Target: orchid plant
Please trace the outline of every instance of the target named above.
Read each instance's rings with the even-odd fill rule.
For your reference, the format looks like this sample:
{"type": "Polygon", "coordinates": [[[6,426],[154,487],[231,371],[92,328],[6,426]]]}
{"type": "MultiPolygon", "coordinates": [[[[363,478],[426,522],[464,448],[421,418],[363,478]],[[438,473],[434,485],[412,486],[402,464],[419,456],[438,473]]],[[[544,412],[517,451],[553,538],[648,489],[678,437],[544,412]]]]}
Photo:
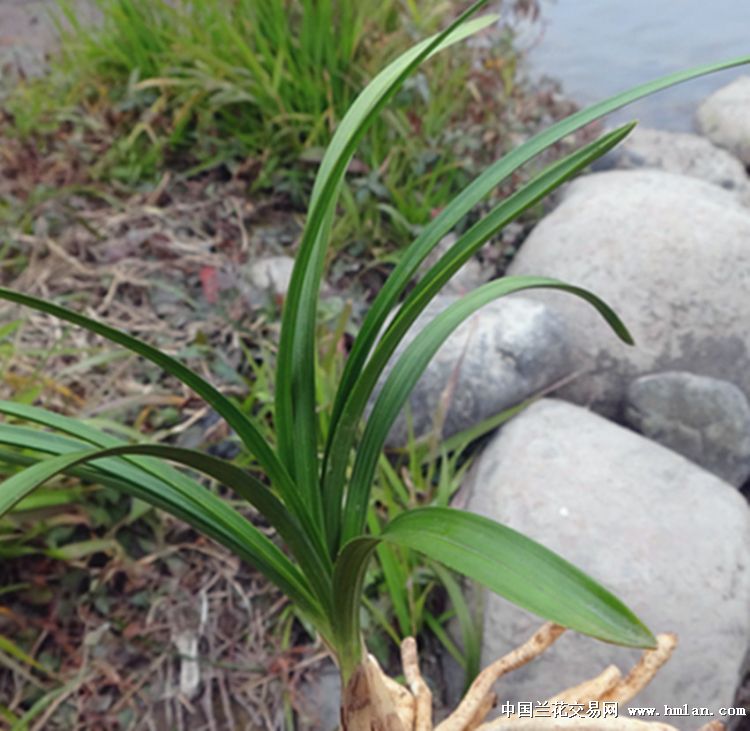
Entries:
{"type": "MultiPolygon", "coordinates": [[[[506,277],[488,283],[461,298],[420,331],[390,369],[380,391],[375,389],[386,367],[415,320],[456,271],[503,227],[624,139],[634,124],[621,126],[544,169],[471,226],[411,289],[407,289],[430,251],[496,187],[534,157],[572,132],[633,100],[694,77],[750,61],[746,58],[675,74],[630,90],[576,113],[525,142],[486,169],[434,218],[407,248],[368,311],[350,351],[327,422],[327,434],[321,434],[316,396],[316,312],[330,234],[347,168],[364,133],[411,73],[429,58],[497,22],[495,15],[473,17],[487,0],[478,1],[440,34],[419,43],[387,66],[365,88],[344,116],[320,165],[283,313],[275,382],[275,441],[266,440],[260,427],[230,399],[175,358],[130,335],[55,304],[7,289],[0,289],[2,299],[49,314],[97,334],[154,363],[198,394],[228,422],[268,479],[264,482],[233,464],[201,452],[166,445],[126,443],[83,422],[41,408],[0,401],[0,411],[8,418],[0,427],[0,443],[16,447],[17,464],[33,463],[7,478],[0,487],[0,514],[7,512],[42,484],[63,473],[111,486],[174,515],[220,543],[260,571],[295,603],[336,659],[345,689],[354,679],[367,651],[359,628],[363,578],[378,543],[410,548],[467,576],[537,615],[603,641],[637,647],[653,647],[655,637],[624,603],[569,562],[512,529],[470,512],[427,505],[402,512],[375,534],[367,530],[367,512],[378,459],[391,426],[427,364],[448,336],[475,311],[494,299],[528,289],[557,289],[587,301],[608,322],[616,336],[630,344],[630,335],[618,316],[594,294],[563,282],[537,277],[506,277]],[[274,541],[226,501],[173,465],[188,467],[223,484],[256,509],[274,527],[279,539],[274,541]]],[[[12,463],[14,452],[5,452],[2,457],[12,463]]]]}

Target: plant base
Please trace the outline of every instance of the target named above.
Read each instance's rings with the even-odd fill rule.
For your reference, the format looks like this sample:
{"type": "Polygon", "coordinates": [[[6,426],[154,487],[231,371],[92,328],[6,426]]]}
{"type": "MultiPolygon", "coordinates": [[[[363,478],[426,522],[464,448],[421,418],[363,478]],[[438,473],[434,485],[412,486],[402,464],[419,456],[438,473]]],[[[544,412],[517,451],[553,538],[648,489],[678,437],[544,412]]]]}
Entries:
{"type": "MultiPolygon", "coordinates": [[[[492,688],[499,678],[539,656],[561,636],[565,629],[555,624],[545,624],[526,642],[482,671],[452,714],[435,727],[432,720],[432,695],[420,672],[415,639],[407,638],[401,645],[402,666],[408,687],[400,685],[383,673],[376,660],[371,655],[358,667],[344,691],[342,710],[342,731],[500,731],[504,730],[577,731],[600,729],[611,731],[678,731],[675,727],[662,723],[647,722],[623,717],[593,718],[504,717],[485,722],[485,718],[497,700],[492,688]]],[[[671,655],[678,642],[674,634],[661,634],[656,649],[646,651],[638,662],[624,678],[616,666],[611,666],[595,677],[581,684],[563,691],[548,699],[548,703],[582,704],[585,708],[592,702],[625,704],[646,686],[671,655]]],[[[700,731],[721,731],[725,726],[715,720],[703,727],[700,731]]]]}

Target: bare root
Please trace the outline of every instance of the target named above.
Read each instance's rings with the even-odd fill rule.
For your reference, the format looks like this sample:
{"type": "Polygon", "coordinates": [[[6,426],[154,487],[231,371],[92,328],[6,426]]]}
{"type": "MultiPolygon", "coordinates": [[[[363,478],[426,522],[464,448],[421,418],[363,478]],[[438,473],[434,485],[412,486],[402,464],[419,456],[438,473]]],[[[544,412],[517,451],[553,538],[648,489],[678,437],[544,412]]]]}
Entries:
{"type": "Polygon", "coordinates": [[[416,641],[410,637],[404,640],[401,646],[402,665],[405,677],[415,700],[415,717],[412,731],[432,731],[433,727],[432,718],[432,694],[427,684],[422,677],[419,667],[416,641]]]}
{"type": "Polygon", "coordinates": [[[625,679],[599,699],[603,701],[616,701],[620,703],[627,703],[651,681],[661,667],[668,661],[677,645],[677,637],[673,634],[662,634],[657,637],[657,647],[653,650],[646,651],[625,679]]]}
{"type": "Polygon", "coordinates": [[[454,713],[436,727],[436,731],[464,731],[470,728],[469,724],[483,719],[477,719],[477,710],[483,706],[485,697],[492,692],[492,687],[500,677],[526,664],[541,654],[559,638],[565,630],[560,626],[548,622],[540,628],[528,641],[510,653],[496,661],[482,671],[474,681],[454,713]]]}
{"type": "MultiPolygon", "coordinates": [[[[672,725],[623,717],[597,717],[581,716],[556,718],[547,716],[528,718],[513,716],[500,718],[484,723],[485,718],[495,704],[496,698],[492,688],[499,678],[541,656],[562,634],[565,628],[549,623],[544,625],[522,645],[490,665],[479,674],[453,713],[435,727],[432,721],[432,694],[420,671],[416,643],[413,638],[404,639],[401,648],[401,658],[407,687],[397,683],[383,673],[376,660],[370,656],[356,671],[345,691],[342,719],[344,731],[500,731],[507,729],[514,731],[584,731],[601,729],[605,731],[678,731],[672,725]]],[[[672,633],[657,636],[657,648],[645,652],[624,679],[618,667],[610,666],[593,678],[560,692],[548,699],[542,706],[548,709],[562,704],[587,708],[602,708],[604,703],[626,704],[645,687],[669,658],[676,647],[677,639],[672,633]]],[[[725,727],[717,720],[702,727],[701,731],[721,731],[725,727]]]]}

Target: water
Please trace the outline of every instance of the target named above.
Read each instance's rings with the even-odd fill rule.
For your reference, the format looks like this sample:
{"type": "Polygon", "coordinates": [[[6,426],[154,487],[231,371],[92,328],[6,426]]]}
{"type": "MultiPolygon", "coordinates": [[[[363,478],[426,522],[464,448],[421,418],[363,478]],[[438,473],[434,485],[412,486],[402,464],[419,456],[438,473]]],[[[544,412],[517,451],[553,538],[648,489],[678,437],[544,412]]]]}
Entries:
{"type": "MultiPolygon", "coordinates": [[[[641,82],[693,66],[750,54],[750,0],[541,0],[541,21],[523,30],[522,41],[528,48],[528,58],[534,75],[544,74],[561,81],[567,95],[582,104],[594,102],[641,82]]],[[[684,84],[632,105],[612,117],[614,122],[637,118],[645,125],[672,130],[692,130],[695,109],[705,97],[741,74],[750,74],[750,66],[726,71],[684,84]]]]}

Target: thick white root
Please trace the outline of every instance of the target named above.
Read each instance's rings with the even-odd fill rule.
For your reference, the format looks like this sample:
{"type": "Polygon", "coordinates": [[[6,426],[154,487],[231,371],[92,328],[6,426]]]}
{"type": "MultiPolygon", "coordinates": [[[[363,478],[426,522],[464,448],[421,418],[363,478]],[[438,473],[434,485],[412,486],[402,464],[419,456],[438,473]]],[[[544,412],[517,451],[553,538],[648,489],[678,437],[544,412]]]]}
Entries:
{"type": "MultiPolygon", "coordinates": [[[[496,701],[493,686],[499,678],[537,658],[560,637],[565,628],[549,623],[544,625],[522,645],[490,665],[479,674],[453,713],[435,727],[432,721],[432,693],[420,673],[416,642],[412,637],[403,641],[401,649],[402,663],[408,689],[385,675],[371,655],[358,669],[345,691],[342,718],[344,731],[532,731],[680,731],[669,724],[622,717],[577,717],[559,718],[547,717],[521,718],[517,716],[504,717],[483,723],[496,701]]],[[[657,648],[645,652],[625,678],[616,667],[611,666],[589,680],[560,692],[547,700],[545,707],[550,708],[557,704],[580,705],[587,709],[591,703],[611,703],[626,704],[646,686],[670,657],[678,642],[674,634],[662,634],[657,637],[657,648]]],[[[713,720],[700,731],[723,731],[724,725],[713,720]]]]}

